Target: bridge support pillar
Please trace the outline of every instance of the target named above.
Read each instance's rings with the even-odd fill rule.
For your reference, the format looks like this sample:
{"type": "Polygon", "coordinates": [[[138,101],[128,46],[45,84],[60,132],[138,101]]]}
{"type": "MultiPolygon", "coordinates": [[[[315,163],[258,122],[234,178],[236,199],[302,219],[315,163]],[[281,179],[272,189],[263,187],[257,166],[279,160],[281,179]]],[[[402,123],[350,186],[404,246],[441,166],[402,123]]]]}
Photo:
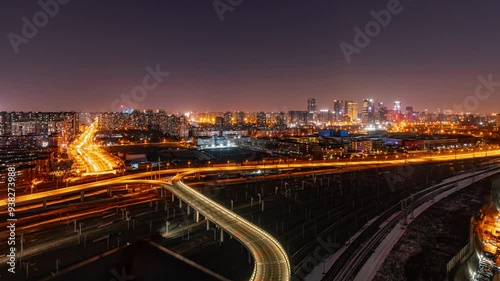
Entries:
{"type": "Polygon", "coordinates": [[[208,232],[209,228],[209,223],[210,223],[208,219],[206,221],[206,229],[208,232]]]}
{"type": "Polygon", "coordinates": [[[224,242],[224,233],[222,227],[220,230],[220,242],[224,242]]]}
{"type": "Polygon", "coordinates": [[[112,197],[112,192],[111,187],[108,187],[107,190],[108,196],[111,197],[112,197]]]}
{"type": "Polygon", "coordinates": [[[47,200],[44,200],[43,203],[43,208],[46,208],[47,202],[47,200]]]}
{"type": "Polygon", "coordinates": [[[84,200],[84,191],[81,191],[80,194],[80,201],[83,202],[84,200]]]}
{"type": "Polygon", "coordinates": [[[187,215],[190,215],[190,207],[187,203],[187,215]]]}
{"type": "Polygon", "coordinates": [[[179,197],[179,208],[182,208],[182,201],[179,197]]]}
{"type": "Polygon", "coordinates": [[[171,201],[174,202],[175,198],[174,193],[171,193],[171,201]]]}
{"type": "Polygon", "coordinates": [[[195,222],[198,223],[199,221],[199,212],[197,211],[195,211],[195,222]]]}

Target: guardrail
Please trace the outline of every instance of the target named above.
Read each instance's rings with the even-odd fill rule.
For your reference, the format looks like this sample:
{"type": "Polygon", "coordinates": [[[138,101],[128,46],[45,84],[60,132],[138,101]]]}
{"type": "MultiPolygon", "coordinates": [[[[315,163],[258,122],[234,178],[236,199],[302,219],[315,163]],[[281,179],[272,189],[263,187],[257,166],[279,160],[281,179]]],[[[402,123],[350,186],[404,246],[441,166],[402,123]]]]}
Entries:
{"type": "MultiPolygon", "coordinates": [[[[348,248],[329,270],[322,280],[350,280],[353,276],[360,268],[364,263],[371,253],[380,243],[385,237],[399,222],[403,220],[408,213],[400,210],[400,203],[394,205],[388,210],[383,213],[375,222],[368,227],[350,244],[348,248]],[[386,221],[390,216],[394,216],[390,221],[386,221]],[[381,228],[383,222],[388,222],[381,228]]],[[[413,195],[413,203],[409,204],[407,208],[411,211],[422,204],[434,197],[438,194],[456,187],[455,183],[482,175],[496,170],[500,171],[497,165],[497,167],[487,168],[479,172],[444,183],[439,184],[420,191],[413,195]]]]}

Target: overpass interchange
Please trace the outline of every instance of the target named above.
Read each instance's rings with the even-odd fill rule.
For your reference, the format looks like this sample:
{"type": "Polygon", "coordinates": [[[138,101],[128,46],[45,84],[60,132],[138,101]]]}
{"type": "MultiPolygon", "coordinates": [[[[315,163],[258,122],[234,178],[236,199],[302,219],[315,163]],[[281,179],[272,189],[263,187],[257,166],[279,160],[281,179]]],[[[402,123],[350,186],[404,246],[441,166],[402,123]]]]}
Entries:
{"type": "MultiPolygon", "coordinates": [[[[19,196],[16,205],[20,206],[37,202],[41,202],[51,198],[77,193],[83,196],[84,192],[108,187],[114,185],[133,183],[152,185],[159,185],[163,188],[168,190],[183,201],[196,212],[203,215],[208,220],[216,224],[244,245],[254,257],[254,270],[251,280],[290,280],[290,264],[286,253],[276,239],[261,229],[230,211],[190,187],[182,181],[183,177],[200,173],[221,172],[235,172],[245,170],[268,170],[292,168],[296,169],[313,168],[320,168],[367,165],[388,166],[396,166],[407,162],[423,163],[428,159],[406,159],[404,160],[393,160],[385,162],[375,161],[354,161],[347,163],[332,162],[318,163],[276,164],[244,166],[235,166],[164,170],[134,174],[86,184],[42,192],[37,194],[19,196]],[[177,173],[168,184],[163,181],[147,179],[163,175],[177,173]]],[[[433,157],[429,161],[449,161],[450,155],[443,156],[441,158],[433,157]]],[[[7,201],[3,199],[0,203],[0,210],[5,208],[7,201]]],[[[494,152],[490,151],[488,156],[495,156],[494,152]]]]}

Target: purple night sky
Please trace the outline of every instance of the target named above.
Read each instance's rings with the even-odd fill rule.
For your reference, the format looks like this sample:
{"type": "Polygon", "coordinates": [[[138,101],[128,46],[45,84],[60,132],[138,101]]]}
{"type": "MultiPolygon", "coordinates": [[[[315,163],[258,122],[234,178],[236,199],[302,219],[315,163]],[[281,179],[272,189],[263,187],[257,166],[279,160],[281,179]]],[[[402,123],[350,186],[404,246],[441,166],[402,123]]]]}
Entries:
{"type": "MultiPolygon", "coordinates": [[[[363,28],[373,18],[369,11],[387,9],[387,3],[395,0],[358,1],[290,0],[244,0],[230,12],[225,12],[222,23],[212,4],[213,0],[200,1],[168,0],[71,0],[68,4],[60,5],[58,13],[26,44],[19,44],[19,53],[15,53],[8,36],[11,31],[21,36],[22,16],[32,20],[34,12],[42,10],[37,1],[5,0],[0,19],[0,74],[1,111],[109,111],[113,101],[142,83],[147,66],[161,65],[161,71],[171,73],[157,87],[149,91],[146,98],[138,103],[138,109],[164,109],[177,112],[242,110],[259,111],[305,109],[307,97],[316,97],[318,109],[332,109],[332,99],[356,100],[360,105],[363,98],[372,98],[390,105],[395,100],[401,100],[403,107],[412,106],[417,110],[453,109],[454,104],[461,104],[467,96],[474,95],[479,75],[486,77],[491,74],[494,81],[500,81],[500,30],[500,2],[483,0],[469,1],[401,0],[402,13],[392,16],[391,22],[358,54],[353,54],[348,64],[338,45],[343,41],[352,45],[356,26],[363,28]]],[[[476,111],[484,113],[500,112],[500,87],[489,98],[481,101],[476,111]]]]}

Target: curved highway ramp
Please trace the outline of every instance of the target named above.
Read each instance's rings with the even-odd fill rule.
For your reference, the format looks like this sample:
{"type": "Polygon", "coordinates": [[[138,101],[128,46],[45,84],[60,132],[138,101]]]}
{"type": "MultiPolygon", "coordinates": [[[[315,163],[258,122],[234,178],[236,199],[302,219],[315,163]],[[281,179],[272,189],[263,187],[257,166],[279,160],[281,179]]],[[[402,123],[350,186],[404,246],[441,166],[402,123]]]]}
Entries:
{"type": "Polygon", "coordinates": [[[279,242],[271,235],[245,219],[212,200],[180,181],[185,174],[179,174],[172,179],[172,184],[166,184],[165,182],[156,180],[131,180],[125,181],[130,183],[159,184],[170,191],[193,209],[210,221],[214,223],[244,245],[252,255],[254,262],[254,270],[250,280],[261,281],[288,281],[291,277],[291,269],[289,260],[285,251],[279,242]]]}

